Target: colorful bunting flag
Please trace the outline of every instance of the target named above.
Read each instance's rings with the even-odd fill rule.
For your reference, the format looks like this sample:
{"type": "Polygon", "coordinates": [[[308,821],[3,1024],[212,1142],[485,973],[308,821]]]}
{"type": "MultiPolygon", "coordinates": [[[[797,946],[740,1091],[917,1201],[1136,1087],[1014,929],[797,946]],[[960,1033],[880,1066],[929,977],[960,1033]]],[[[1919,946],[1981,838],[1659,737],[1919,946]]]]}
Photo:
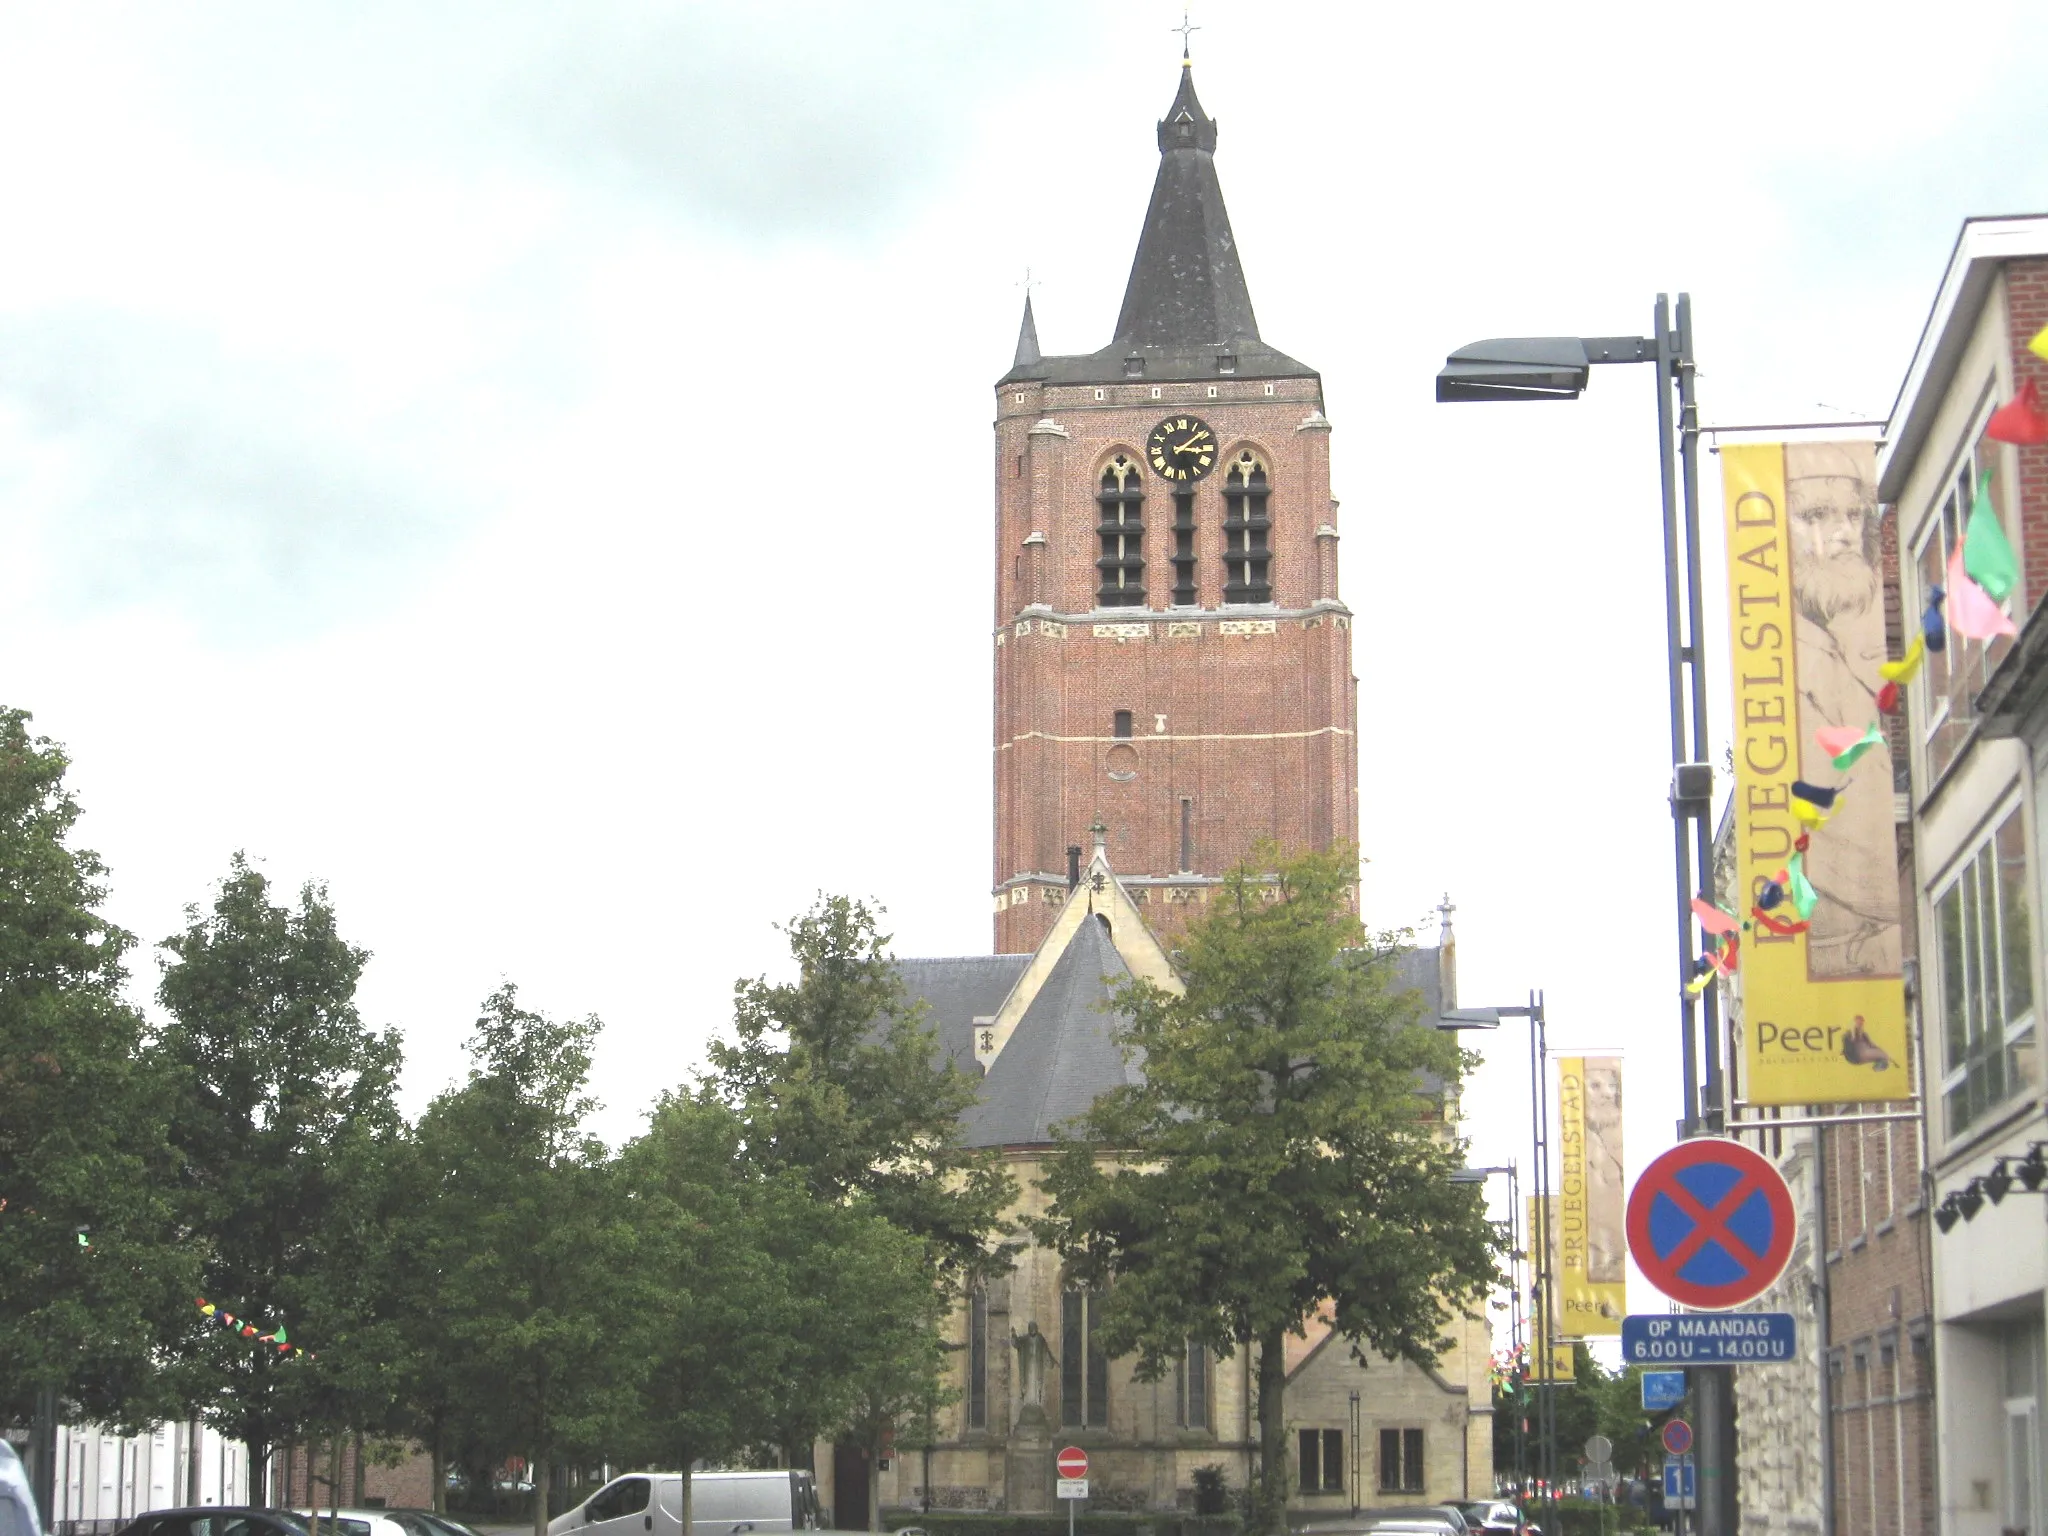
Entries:
{"type": "Polygon", "coordinates": [[[1702,898],[1694,897],[1691,904],[1692,910],[1707,933],[1716,935],[1733,934],[1739,930],[1739,924],[1735,918],[1702,898]]]}
{"type": "Polygon", "coordinates": [[[2021,446],[2034,446],[2048,443],[2048,410],[2044,410],[2035,381],[2030,378],[2023,382],[2015,397],[1992,414],[1986,426],[1985,435],[1993,440],[2021,446]]]}
{"type": "Polygon", "coordinates": [[[1873,722],[1860,733],[1853,727],[1825,727],[1815,732],[1815,740],[1830,757],[1835,769],[1846,771],[1869,750],[1885,743],[1881,724],[1873,722]]]}
{"type": "Polygon", "coordinates": [[[1965,569],[1963,547],[1959,544],[1951,553],[1948,565],[1948,621],[1955,634],[1964,638],[1987,641],[1999,635],[2017,635],[2017,627],[1985,590],[1969,577],[1965,569]]]}
{"type": "Polygon", "coordinates": [[[1877,705],[1883,713],[1896,713],[1902,701],[1902,694],[1898,683],[1886,681],[1880,688],[1876,697],[1877,705]]]}
{"type": "Polygon", "coordinates": [[[1752,908],[1752,916],[1756,923],[1772,934],[1789,937],[1808,930],[1811,924],[1806,921],[1788,921],[1774,917],[1760,906],[1752,908]]]}
{"type": "Polygon", "coordinates": [[[1995,602],[2004,602],[2017,582],[2018,565],[2000,520],[1990,502],[1991,474],[1979,478],[1975,500],[1963,538],[1964,570],[1995,602]]]}
{"type": "Polygon", "coordinates": [[[1916,634],[1899,660],[1881,663],[1879,671],[1886,680],[1903,684],[1911,682],[1918,673],[1924,660],[1927,648],[1924,634],[1916,634]]]}
{"type": "Polygon", "coordinates": [[[1922,616],[1922,629],[1928,653],[1940,653],[1946,648],[1946,634],[1942,611],[1945,589],[1938,585],[1930,587],[1928,605],[1922,616]]]}
{"type": "Polygon", "coordinates": [[[1788,862],[1786,886],[1791,904],[1802,920],[1810,920],[1818,901],[1818,894],[1805,874],[1803,867],[1803,853],[1795,853],[1788,862]]]}
{"type": "Polygon", "coordinates": [[[2048,326],[2039,331],[2028,344],[2029,350],[2042,359],[2048,362],[2048,326]]]}

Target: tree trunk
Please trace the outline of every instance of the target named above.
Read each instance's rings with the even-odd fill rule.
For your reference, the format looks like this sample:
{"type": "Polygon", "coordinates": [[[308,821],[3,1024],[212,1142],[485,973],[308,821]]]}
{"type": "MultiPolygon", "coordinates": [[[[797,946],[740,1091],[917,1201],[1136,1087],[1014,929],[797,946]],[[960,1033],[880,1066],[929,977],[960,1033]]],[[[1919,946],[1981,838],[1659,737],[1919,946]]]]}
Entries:
{"type": "Polygon", "coordinates": [[[537,1456],[530,1465],[533,1479],[532,1520],[532,1536],[547,1536],[548,1517],[548,1488],[551,1470],[550,1461],[546,1456],[537,1456]]]}
{"type": "Polygon", "coordinates": [[[444,1434],[436,1424],[430,1451],[432,1487],[430,1507],[436,1513],[446,1514],[446,1481],[447,1465],[444,1434]]]}
{"type": "Polygon", "coordinates": [[[1255,1503],[1255,1529],[1259,1536],[1285,1536],[1289,1462],[1284,1411],[1285,1365],[1285,1328],[1275,1326],[1259,1340],[1258,1402],[1261,1454],[1258,1493],[1255,1503]]]}
{"type": "MultiPolygon", "coordinates": [[[[248,1484],[245,1495],[248,1504],[255,1507],[268,1507],[271,1497],[267,1474],[267,1464],[271,1449],[267,1442],[254,1437],[246,1437],[245,1442],[249,1459],[248,1484]]],[[[220,1491],[220,1503],[231,1503],[224,1486],[220,1491]]]]}
{"type": "Polygon", "coordinates": [[[882,1436],[878,1433],[873,1438],[869,1447],[867,1489],[866,1528],[869,1532],[878,1533],[882,1530],[879,1513],[880,1509],[880,1484],[882,1453],[882,1436]]]}
{"type": "Polygon", "coordinates": [[[680,1498],[680,1536],[693,1536],[693,1474],[691,1469],[695,1458],[690,1448],[686,1445],[682,1451],[680,1498]]]}

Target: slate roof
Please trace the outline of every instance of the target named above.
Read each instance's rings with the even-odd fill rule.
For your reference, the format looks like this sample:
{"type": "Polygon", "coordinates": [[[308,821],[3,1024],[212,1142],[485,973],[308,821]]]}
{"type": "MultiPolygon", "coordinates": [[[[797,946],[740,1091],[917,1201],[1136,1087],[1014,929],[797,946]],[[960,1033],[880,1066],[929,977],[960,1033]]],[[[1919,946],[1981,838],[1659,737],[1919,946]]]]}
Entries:
{"type": "Polygon", "coordinates": [[[908,999],[925,1001],[945,1054],[965,1072],[977,1072],[973,1047],[973,1019],[994,1016],[1028,964],[1032,956],[1021,954],[898,960],[895,964],[908,999]]]}
{"type": "Polygon", "coordinates": [[[1214,163],[1217,128],[1196,97],[1190,67],[1184,63],[1177,93],[1157,131],[1161,160],[1112,343],[1092,355],[1040,357],[1027,302],[1031,346],[1020,344],[1015,363],[1001,383],[1030,379],[1056,383],[1102,383],[1140,377],[1150,380],[1219,377],[1226,371],[1221,359],[1228,356],[1230,376],[1255,378],[1316,377],[1316,371],[1265,344],[1261,339],[1214,163]],[[1126,369],[1126,358],[1144,358],[1142,374],[1126,369]]]}
{"type": "MultiPolygon", "coordinates": [[[[964,1116],[964,1143],[979,1147],[1039,1145],[1053,1140],[1053,1127],[1085,1112],[1097,1096],[1113,1087],[1143,1080],[1140,1067],[1126,1062],[1116,1040],[1120,1019],[1110,1006],[1111,989],[1130,972],[1101,921],[1083,921],[983,1079],[978,1101],[964,1116]]],[[[899,960],[896,965],[908,998],[924,1000],[946,1055],[964,1071],[976,1072],[973,1019],[995,1016],[1033,958],[1027,954],[899,960]]],[[[1443,1008],[1440,949],[1432,946],[1402,951],[1395,960],[1396,987],[1421,993],[1420,1021],[1433,1017],[1443,1008]]],[[[1442,1081],[1426,1074],[1422,1090],[1433,1095],[1442,1091],[1442,1081]]]]}
{"type": "Polygon", "coordinates": [[[1083,921],[990,1069],[978,1104],[967,1113],[965,1142],[976,1147],[1049,1143],[1054,1125],[1085,1112],[1097,1096],[1114,1086],[1142,1080],[1139,1070],[1125,1061],[1116,1039],[1118,1019],[1109,1006],[1112,985],[1130,974],[1101,921],[1083,921]]]}

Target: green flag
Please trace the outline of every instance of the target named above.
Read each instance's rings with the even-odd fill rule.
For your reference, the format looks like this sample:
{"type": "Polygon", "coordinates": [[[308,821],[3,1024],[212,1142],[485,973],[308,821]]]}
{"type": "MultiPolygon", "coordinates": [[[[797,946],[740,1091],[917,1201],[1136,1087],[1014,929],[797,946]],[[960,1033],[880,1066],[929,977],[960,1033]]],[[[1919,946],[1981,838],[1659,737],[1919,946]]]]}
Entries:
{"type": "Polygon", "coordinates": [[[1818,901],[1818,894],[1803,870],[1803,854],[1795,853],[1787,863],[1788,879],[1786,883],[1789,899],[1802,920],[1810,920],[1818,901]]]}
{"type": "Polygon", "coordinates": [[[2003,602],[2016,584],[2018,567],[2013,551],[1990,500],[1991,477],[1988,473],[1979,478],[1974,504],[1964,538],[1964,567],[1967,574],[1996,602],[2003,602]]]}

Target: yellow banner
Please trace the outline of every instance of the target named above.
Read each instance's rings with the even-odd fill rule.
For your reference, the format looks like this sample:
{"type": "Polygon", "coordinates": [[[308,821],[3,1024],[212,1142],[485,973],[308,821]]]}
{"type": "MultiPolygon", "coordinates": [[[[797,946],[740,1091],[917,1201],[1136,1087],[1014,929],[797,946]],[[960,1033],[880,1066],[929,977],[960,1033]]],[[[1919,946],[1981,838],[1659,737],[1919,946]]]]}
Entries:
{"type": "Polygon", "coordinates": [[[1619,1335],[1626,1310],[1625,1253],[1621,1115],[1621,1062],[1619,1057],[1560,1057],[1558,1067],[1561,1169],[1555,1249],[1564,1336],[1576,1338],[1619,1335]]]}
{"type": "Polygon", "coordinates": [[[1735,731],[1736,917],[1744,922],[1740,963],[1744,1100],[1771,1105],[1897,1100],[1910,1097],[1891,756],[1882,742],[1841,770],[1815,736],[1822,729],[1860,733],[1883,718],[1877,701],[1886,649],[1872,443],[1733,445],[1721,450],[1727,528],[1735,731]],[[1798,898],[1811,901],[1808,931],[1780,935],[1752,918],[1752,908],[1774,881],[1789,895],[1765,915],[1781,923],[1799,922],[1798,898]],[[1795,783],[1836,799],[1818,827],[1804,828],[1794,805],[1816,810],[1814,794],[1794,795],[1795,783]]]}
{"type": "Polygon", "coordinates": [[[1545,1385],[1572,1385],[1575,1381],[1575,1367],[1574,1348],[1571,1343],[1559,1343],[1552,1346],[1547,1371],[1542,1353],[1532,1347],[1528,1357],[1529,1362],[1528,1379],[1533,1383],[1545,1385]]]}

